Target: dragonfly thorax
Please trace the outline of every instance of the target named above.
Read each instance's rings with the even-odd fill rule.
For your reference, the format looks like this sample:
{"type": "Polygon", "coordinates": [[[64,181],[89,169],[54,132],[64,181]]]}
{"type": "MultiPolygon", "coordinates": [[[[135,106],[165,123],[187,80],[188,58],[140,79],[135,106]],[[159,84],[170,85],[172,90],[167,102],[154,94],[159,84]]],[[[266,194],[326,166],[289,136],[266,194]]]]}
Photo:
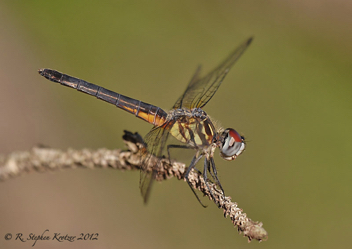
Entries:
{"type": "Polygon", "coordinates": [[[213,141],[213,137],[215,136],[216,132],[215,128],[211,120],[207,114],[199,108],[189,109],[182,108],[184,109],[178,109],[172,110],[169,114],[169,122],[171,125],[170,133],[178,140],[191,146],[197,148],[208,147],[213,141]]]}

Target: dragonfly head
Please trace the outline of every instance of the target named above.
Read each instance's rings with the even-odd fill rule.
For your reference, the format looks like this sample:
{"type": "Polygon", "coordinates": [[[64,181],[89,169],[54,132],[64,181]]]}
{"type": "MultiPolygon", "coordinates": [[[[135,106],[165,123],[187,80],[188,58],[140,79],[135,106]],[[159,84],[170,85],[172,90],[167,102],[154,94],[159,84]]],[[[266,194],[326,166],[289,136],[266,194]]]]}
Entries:
{"type": "Polygon", "coordinates": [[[245,149],[246,144],[245,142],[245,138],[242,136],[235,130],[231,128],[227,128],[229,129],[224,130],[221,135],[221,140],[222,142],[220,146],[220,153],[221,157],[228,161],[233,160],[242,153],[245,149]]]}

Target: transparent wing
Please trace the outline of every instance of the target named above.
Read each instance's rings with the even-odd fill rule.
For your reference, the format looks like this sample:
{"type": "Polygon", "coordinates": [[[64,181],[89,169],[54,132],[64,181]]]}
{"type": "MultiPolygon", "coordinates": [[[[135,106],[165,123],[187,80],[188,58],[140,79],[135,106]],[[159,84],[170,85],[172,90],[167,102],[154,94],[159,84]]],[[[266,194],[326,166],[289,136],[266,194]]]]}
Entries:
{"type": "MultiPolygon", "coordinates": [[[[169,134],[169,129],[161,127],[155,127],[145,136],[144,140],[147,145],[148,154],[142,159],[144,160],[140,172],[140,188],[145,204],[148,200],[153,181],[155,179],[158,169],[160,165],[159,162],[169,134]]],[[[166,126],[171,126],[174,124],[170,121],[166,126]]]]}
{"type": "Polygon", "coordinates": [[[253,38],[251,37],[243,43],[237,48],[216,68],[202,78],[199,77],[200,73],[200,66],[197,70],[182,96],[178,99],[173,108],[176,109],[184,107],[189,109],[196,108],[201,108],[206,105],[208,101],[212,98],[230,69],[243,53],[250,44],[253,38]]]}

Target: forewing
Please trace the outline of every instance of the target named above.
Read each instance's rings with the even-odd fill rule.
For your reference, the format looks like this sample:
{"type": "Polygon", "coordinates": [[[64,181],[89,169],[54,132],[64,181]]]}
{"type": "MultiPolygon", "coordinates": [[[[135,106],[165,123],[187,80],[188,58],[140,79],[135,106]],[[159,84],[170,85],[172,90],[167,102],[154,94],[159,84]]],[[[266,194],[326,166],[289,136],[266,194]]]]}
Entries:
{"type": "Polygon", "coordinates": [[[186,96],[187,96],[189,97],[186,98],[191,98],[188,95],[190,95],[192,94],[189,90],[191,86],[195,84],[195,83],[199,81],[200,77],[201,67],[201,65],[199,65],[196,70],[196,71],[191,79],[191,80],[188,85],[184,93],[179,98],[176,102],[173,107],[173,109],[178,109],[182,107],[182,103],[186,96]]]}
{"type": "Polygon", "coordinates": [[[251,37],[234,50],[219,66],[202,78],[199,77],[200,67],[197,70],[195,74],[186,89],[184,93],[177,101],[173,107],[175,109],[181,108],[183,107],[191,109],[194,108],[202,108],[213,96],[219,87],[223,80],[226,75],[230,69],[240,57],[246,49],[250,44],[253,38],[251,37]]]}
{"type": "Polygon", "coordinates": [[[153,181],[155,179],[158,169],[160,165],[159,162],[169,134],[169,130],[161,127],[154,127],[146,136],[144,140],[147,145],[148,154],[143,158],[144,162],[143,161],[142,167],[140,171],[140,187],[141,193],[145,203],[148,201],[149,196],[153,181]]]}

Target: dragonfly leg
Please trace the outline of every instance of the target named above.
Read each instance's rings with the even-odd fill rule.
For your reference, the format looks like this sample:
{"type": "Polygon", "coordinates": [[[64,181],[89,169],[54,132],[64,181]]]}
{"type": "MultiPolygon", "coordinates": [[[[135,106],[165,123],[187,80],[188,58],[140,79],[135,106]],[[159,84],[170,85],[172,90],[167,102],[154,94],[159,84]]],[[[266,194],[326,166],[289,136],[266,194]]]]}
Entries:
{"type": "Polygon", "coordinates": [[[194,190],[190,182],[188,177],[191,170],[196,168],[195,167],[195,166],[199,160],[200,160],[203,155],[201,155],[197,157],[197,155],[195,155],[192,160],[190,165],[187,170],[184,179],[185,177],[186,181],[190,187],[193,193],[196,197],[198,201],[204,208],[206,207],[208,207],[203,204],[194,190]]]}
{"type": "Polygon", "coordinates": [[[173,148],[188,149],[194,149],[194,147],[191,147],[187,145],[181,145],[169,144],[168,146],[167,144],[167,149],[169,161],[170,165],[171,163],[171,158],[170,149],[173,148]]]}
{"type": "MultiPolygon", "coordinates": [[[[211,156],[210,161],[211,167],[214,174],[211,173],[212,177],[213,177],[220,188],[222,192],[223,196],[225,196],[225,194],[221,184],[217,176],[217,171],[215,165],[214,159],[211,156]]],[[[209,169],[209,172],[211,172],[210,170],[210,166],[208,169],[209,169]]]]}
{"type": "MultiPolygon", "coordinates": [[[[210,164],[209,160],[205,159],[204,164],[204,170],[203,175],[205,184],[207,187],[211,196],[213,201],[215,200],[213,193],[213,192],[210,188],[208,184],[207,173],[208,168],[209,170],[210,164]]],[[[217,206],[220,207],[220,205],[217,206]]],[[[211,173],[210,170],[209,172],[211,173]]]]}
{"type": "MultiPolygon", "coordinates": [[[[208,171],[211,175],[213,180],[215,179],[216,181],[216,178],[210,167],[210,164],[208,164],[207,167],[208,171]]],[[[213,181],[209,179],[208,178],[208,182],[214,183],[213,182],[213,181]]]]}

